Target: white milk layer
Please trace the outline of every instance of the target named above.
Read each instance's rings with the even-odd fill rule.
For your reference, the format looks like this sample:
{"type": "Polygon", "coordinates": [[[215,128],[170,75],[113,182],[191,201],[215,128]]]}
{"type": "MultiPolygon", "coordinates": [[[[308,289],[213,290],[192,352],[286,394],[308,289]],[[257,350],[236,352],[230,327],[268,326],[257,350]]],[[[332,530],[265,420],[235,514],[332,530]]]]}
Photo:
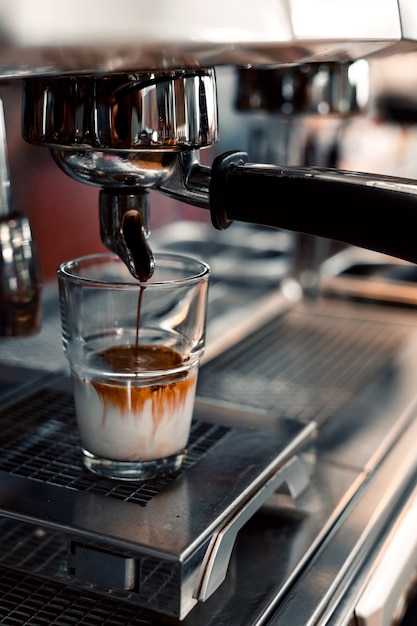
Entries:
{"type": "Polygon", "coordinates": [[[85,381],[74,375],[74,395],[79,432],[83,448],[94,455],[111,460],[135,462],[164,458],[180,452],[186,447],[193,413],[198,365],[194,365],[191,370],[182,373],[182,378],[162,384],[160,378],[155,384],[143,387],[114,385],[85,381]]]}

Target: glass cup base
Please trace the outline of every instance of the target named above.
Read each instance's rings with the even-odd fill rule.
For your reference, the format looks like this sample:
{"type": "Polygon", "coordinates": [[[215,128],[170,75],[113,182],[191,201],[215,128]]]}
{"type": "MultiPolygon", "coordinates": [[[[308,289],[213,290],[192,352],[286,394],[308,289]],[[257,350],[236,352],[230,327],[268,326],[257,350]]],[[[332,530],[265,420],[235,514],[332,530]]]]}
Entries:
{"type": "Polygon", "coordinates": [[[163,458],[151,460],[135,462],[111,460],[99,457],[82,448],[82,455],[84,466],[93,473],[116,480],[133,481],[142,481],[171,475],[180,469],[186,456],[186,452],[182,451],[176,454],[163,458]]]}

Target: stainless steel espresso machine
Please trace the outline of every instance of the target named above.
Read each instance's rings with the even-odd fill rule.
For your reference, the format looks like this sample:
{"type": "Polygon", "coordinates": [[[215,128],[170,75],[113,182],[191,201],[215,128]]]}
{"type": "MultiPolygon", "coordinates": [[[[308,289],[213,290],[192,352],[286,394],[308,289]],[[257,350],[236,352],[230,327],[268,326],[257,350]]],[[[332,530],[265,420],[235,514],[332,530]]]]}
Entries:
{"type": "Polygon", "coordinates": [[[29,221],[13,207],[8,162],[7,125],[0,121],[0,371],[0,622],[11,625],[243,624],[364,626],[412,623],[417,569],[417,325],[413,279],[392,280],[398,269],[410,278],[416,261],[417,183],[413,180],[304,164],[251,162],[245,146],[218,152],[208,164],[203,149],[215,150],[221,117],[215,76],[230,67],[240,79],[240,107],[249,113],[261,109],[296,119],[300,111],[346,115],[359,104],[358,62],[417,52],[417,8],[411,0],[276,0],[213,2],[203,7],[189,1],[108,0],[65,3],[0,0],[0,88],[22,88],[22,135],[27,142],[47,148],[60,169],[78,182],[99,188],[98,216],[85,214],[85,220],[96,220],[102,243],[124,261],[133,275],[143,279],[152,273],[154,248],[183,249],[205,257],[213,265],[207,351],[200,375],[193,425],[185,464],[177,476],[140,483],[119,482],[89,474],[81,466],[69,375],[48,359],[48,341],[60,343],[55,299],[39,314],[42,281],[29,221]],[[149,237],[154,191],[210,214],[211,225],[175,223],[149,237]],[[299,260],[306,237],[342,242],[344,256],[336,255],[312,268],[323,273],[323,283],[311,294],[301,279],[299,260]],[[349,277],[346,259],[361,248],[371,251],[365,261],[356,255],[356,271],[349,277]],[[367,272],[372,267],[386,272],[379,282],[367,272]],[[32,337],[41,317],[43,329],[39,343],[32,337]]]}

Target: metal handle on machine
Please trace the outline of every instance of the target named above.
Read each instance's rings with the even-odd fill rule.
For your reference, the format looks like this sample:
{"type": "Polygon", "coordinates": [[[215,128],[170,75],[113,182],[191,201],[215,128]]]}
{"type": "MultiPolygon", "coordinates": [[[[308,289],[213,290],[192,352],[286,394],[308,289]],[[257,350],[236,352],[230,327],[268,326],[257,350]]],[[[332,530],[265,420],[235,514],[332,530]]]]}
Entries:
{"type": "Polygon", "coordinates": [[[8,161],[6,133],[3,102],[0,98],[0,218],[11,214],[10,182],[8,161]]]}
{"type": "Polygon", "coordinates": [[[389,626],[395,622],[397,617],[397,610],[401,612],[406,606],[406,596],[411,591],[409,587],[415,579],[415,574],[417,567],[417,538],[415,530],[417,523],[417,496],[414,494],[414,498],[400,521],[386,541],[377,565],[364,591],[355,608],[356,617],[362,626],[389,626]]]}
{"type": "Polygon", "coordinates": [[[246,153],[236,152],[219,156],[213,163],[210,185],[210,208],[214,225],[221,229],[225,228],[234,220],[271,226],[323,237],[385,253],[413,262],[417,262],[417,182],[413,180],[320,168],[248,164],[246,153]]]}
{"type": "Polygon", "coordinates": [[[307,470],[299,456],[294,456],[264,484],[260,490],[256,493],[236,515],[214,534],[203,564],[203,572],[197,596],[198,601],[205,601],[216,591],[225,578],[237,534],[244,525],[280,486],[287,484],[293,498],[298,496],[308,484],[309,478],[307,470]]]}

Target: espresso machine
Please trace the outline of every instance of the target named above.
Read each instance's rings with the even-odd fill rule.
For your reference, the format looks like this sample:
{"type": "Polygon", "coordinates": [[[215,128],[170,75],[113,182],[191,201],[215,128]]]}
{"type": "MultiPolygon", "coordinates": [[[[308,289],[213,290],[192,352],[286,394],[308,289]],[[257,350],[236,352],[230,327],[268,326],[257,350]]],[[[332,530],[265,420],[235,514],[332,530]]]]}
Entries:
{"type": "Polygon", "coordinates": [[[239,86],[238,107],[249,116],[261,111],[295,120],[300,112],[345,116],[364,105],[363,67],[384,58],[401,59],[417,50],[417,9],[411,0],[275,0],[214,2],[203,8],[187,0],[178,2],[134,0],[60,3],[0,0],[0,88],[22,90],[22,138],[49,151],[57,166],[77,184],[98,189],[98,215],[84,217],[96,221],[103,245],[122,259],[135,278],[145,279],[153,273],[153,249],[183,249],[207,257],[213,268],[207,349],[200,374],[194,419],[185,464],[177,476],[140,483],[123,483],[91,475],[81,468],[69,373],[48,358],[47,343],[61,344],[54,300],[40,313],[42,283],[38,252],[27,217],[14,209],[8,163],[7,124],[0,120],[0,310],[1,428],[0,443],[0,618],[2,624],[206,624],[336,625],[405,624],[413,609],[417,571],[417,410],[416,406],[417,328],[413,285],[368,279],[348,284],[338,256],[317,261],[306,251],[317,238],[340,242],[343,254],[370,250],[368,267],[401,269],[410,275],[416,261],[417,183],[412,179],[305,164],[251,162],[247,145],[218,149],[222,116],[216,79],[225,68],[235,73],[239,86]],[[161,194],[210,215],[210,225],[173,224],[150,236],[153,194],[161,194]],[[311,260],[315,274],[323,270],[323,288],[309,289],[301,278],[311,260]]]}

